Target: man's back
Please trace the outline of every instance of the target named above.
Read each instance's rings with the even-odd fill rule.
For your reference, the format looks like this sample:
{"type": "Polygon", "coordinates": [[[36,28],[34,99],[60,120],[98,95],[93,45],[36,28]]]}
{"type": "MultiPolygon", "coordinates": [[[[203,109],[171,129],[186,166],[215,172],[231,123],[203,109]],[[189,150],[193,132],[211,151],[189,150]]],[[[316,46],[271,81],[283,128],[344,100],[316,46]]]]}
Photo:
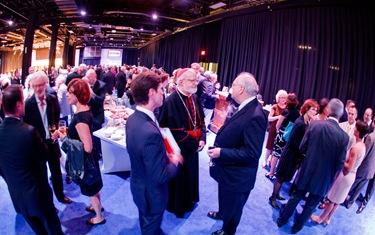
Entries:
{"type": "Polygon", "coordinates": [[[305,158],[303,162],[296,182],[299,189],[318,195],[324,196],[330,189],[337,175],[343,168],[346,156],[346,151],[349,139],[348,135],[341,129],[336,121],[332,120],[328,120],[326,121],[313,121],[310,125],[301,143],[300,148],[301,152],[306,154],[305,158]]]}
{"type": "Polygon", "coordinates": [[[2,150],[0,153],[0,166],[6,180],[15,209],[19,213],[32,216],[39,215],[39,210],[44,207],[43,204],[48,200],[52,201],[52,191],[48,184],[47,177],[47,169],[46,165],[47,153],[47,147],[43,142],[39,135],[33,127],[23,123],[14,118],[6,118],[0,128],[0,147],[2,150]]]}

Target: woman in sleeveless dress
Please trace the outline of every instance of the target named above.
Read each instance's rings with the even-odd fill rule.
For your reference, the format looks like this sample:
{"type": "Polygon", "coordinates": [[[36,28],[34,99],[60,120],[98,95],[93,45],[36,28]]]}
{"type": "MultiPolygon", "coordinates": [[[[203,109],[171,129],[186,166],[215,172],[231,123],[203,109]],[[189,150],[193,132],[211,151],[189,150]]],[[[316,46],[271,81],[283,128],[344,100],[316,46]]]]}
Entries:
{"type": "Polygon", "coordinates": [[[268,135],[266,146],[266,150],[264,162],[262,166],[264,169],[270,161],[270,157],[272,153],[273,148],[276,135],[276,125],[277,121],[280,117],[282,112],[286,107],[286,100],[288,93],[284,90],[279,90],[276,95],[276,101],[277,103],[272,106],[269,114],[268,117],[269,126],[268,135]]]}
{"type": "Polygon", "coordinates": [[[323,212],[320,216],[312,215],[311,218],[312,221],[319,224],[323,223],[326,227],[329,224],[332,217],[336,211],[339,205],[344,202],[354,181],[356,176],[356,172],[362,161],[366,150],[362,138],[366,135],[367,131],[367,125],[364,121],[358,120],[355,127],[354,134],[356,141],[352,148],[348,151],[346,160],[342,171],[335,181],[327,197],[328,201],[323,212]]]}
{"type": "Polygon", "coordinates": [[[87,82],[81,79],[74,79],[68,83],[68,91],[67,96],[69,104],[76,106],[76,110],[69,126],[66,136],[60,132],[60,137],[63,141],[65,137],[81,141],[83,146],[84,154],[84,176],[80,184],[79,184],[82,194],[89,197],[91,204],[91,206],[86,207],[86,211],[96,214],[96,217],[90,219],[85,222],[89,225],[97,225],[106,223],[106,221],[102,214],[104,210],[101,203],[100,196],[100,191],[103,185],[98,162],[98,159],[93,156],[92,152],[93,148],[92,139],[93,116],[91,111],[87,104],[91,96],[90,88],[87,82]],[[95,174],[91,173],[94,166],[95,174]],[[90,172],[85,170],[90,168],[90,172]]]}

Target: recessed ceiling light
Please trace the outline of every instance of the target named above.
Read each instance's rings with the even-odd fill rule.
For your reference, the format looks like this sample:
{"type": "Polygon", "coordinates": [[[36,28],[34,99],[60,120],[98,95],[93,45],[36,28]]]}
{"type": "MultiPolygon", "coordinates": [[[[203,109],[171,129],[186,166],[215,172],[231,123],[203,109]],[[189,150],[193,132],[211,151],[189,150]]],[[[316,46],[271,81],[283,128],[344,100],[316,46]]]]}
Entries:
{"type": "Polygon", "coordinates": [[[221,2],[219,2],[210,6],[208,7],[212,9],[217,9],[227,5],[228,4],[221,2]]]}
{"type": "Polygon", "coordinates": [[[13,20],[9,20],[8,23],[9,25],[13,25],[14,21],[13,23],[13,20]]]}
{"type": "Polygon", "coordinates": [[[158,18],[158,16],[154,13],[152,16],[152,17],[154,20],[158,18]]]}
{"type": "Polygon", "coordinates": [[[86,13],[83,9],[81,12],[82,17],[83,16],[87,15],[86,14],[86,13]]]}
{"type": "Polygon", "coordinates": [[[110,31],[113,33],[116,33],[116,29],[114,29],[110,31]]]}

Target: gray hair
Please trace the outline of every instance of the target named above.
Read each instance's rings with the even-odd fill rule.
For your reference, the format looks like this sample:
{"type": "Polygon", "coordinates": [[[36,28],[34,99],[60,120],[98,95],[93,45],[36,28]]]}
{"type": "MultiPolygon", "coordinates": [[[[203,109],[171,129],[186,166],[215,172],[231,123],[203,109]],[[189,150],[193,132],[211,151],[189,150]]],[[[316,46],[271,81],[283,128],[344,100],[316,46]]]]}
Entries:
{"type": "Polygon", "coordinates": [[[32,73],[31,82],[32,84],[36,79],[41,78],[43,78],[46,83],[48,84],[49,80],[47,75],[46,73],[42,71],[39,71],[37,72],[33,74],[32,73]]]}
{"type": "Polygon", "coordinates": [[[341,117],[343,113],[344,106],[341,100],[340,100],[336,98],[332,98],[329,102],[328,106],[329,108],[331,118],[332,117],[337,118],[337,119],[341,117]]]}
{"type": "Polygon", "coordinates": [[[242,72],[236,79],[238,78],[238,84],[244,87],[246,93],[252,96],[256,96],[257,95],[259,91],[259,87],[255,79],[255,77],[253,74],[246,72],[242,72]]]}

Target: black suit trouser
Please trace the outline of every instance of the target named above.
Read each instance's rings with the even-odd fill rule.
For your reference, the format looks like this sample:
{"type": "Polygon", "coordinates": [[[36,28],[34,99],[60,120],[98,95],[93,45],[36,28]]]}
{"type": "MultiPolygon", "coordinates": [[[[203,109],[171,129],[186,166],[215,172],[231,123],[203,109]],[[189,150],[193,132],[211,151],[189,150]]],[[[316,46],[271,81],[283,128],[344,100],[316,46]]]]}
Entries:
{"type": "Polygon", "coordinates": [[[246,192],[234,192],[226,189],[219,184],[219,207],[221,211],[223,218],[223,224],[222,228],[227,234],[231,235],[235,234],[238,225],[241,219],[243,208],[250,194],[250,191],[246,192]]]}
{"type": "Polygon", "coordinates": [[[150,214],[144,213],[143,212],[139,210],[139,218],[141,231],[143,235],[163,235],[164,233],[160,227],[161,227],[161,224],[163,216],[163,212],[161,213],[150,214]]]}
{"type": "Polygon", "coordinates": [[[38,235],[62,235],[63,233],[61,228],[61,224],[54,207],[52,202],[48,209],[43,215],[37,216],[29,216],[23,215],[23,216],[34,232],[38,235]]]}
{"type": "Polygon", "coordinates": [[[371,198],[374,191],[374,189],[375,175],[373,178],[369,180],[366,191],[363,202],[364,205],[368,205],[367,204],[371,198]]]}
{"type": "Polygon", "coordinates": [[[48,164],[51,175],[52,183],[53,190],[58,200],[62,200],[64,198],[63,185],[62,175],[60,165],[60,159],[61,155],[60,148],[58,144],[59,143],[53,144],[49,141],[47,141],[47,144],[49,153],[48,164]]]}
{"type": "Polygon", "coordinates": [[[348,200],[349,203],[353,203],[357,198],[361,192],[362,190],[369,181],[369,179],[363,178],[358,178],[360,177],[356,178],[349,192],[350,198],[348,200]]]}
{"type": "MultiPolygon", "coordinates": [[[[295,220],[295,222],[293,226],[297,228],[302,228],[305,222],[309,219],[313,212],[313,211],[322,199],[324,197],[320,195],[316,195],[309,193],[309,195],[307,199],[303,210],[299,217],[295,220]]],[[[280,222],[286,222],[291,217],[297,206],[302,199],[306,194],[307,192],[302,190],[296,189],[292,194],[286,205],[284,209],[281,210],[280,217],[280,222]]]]}

